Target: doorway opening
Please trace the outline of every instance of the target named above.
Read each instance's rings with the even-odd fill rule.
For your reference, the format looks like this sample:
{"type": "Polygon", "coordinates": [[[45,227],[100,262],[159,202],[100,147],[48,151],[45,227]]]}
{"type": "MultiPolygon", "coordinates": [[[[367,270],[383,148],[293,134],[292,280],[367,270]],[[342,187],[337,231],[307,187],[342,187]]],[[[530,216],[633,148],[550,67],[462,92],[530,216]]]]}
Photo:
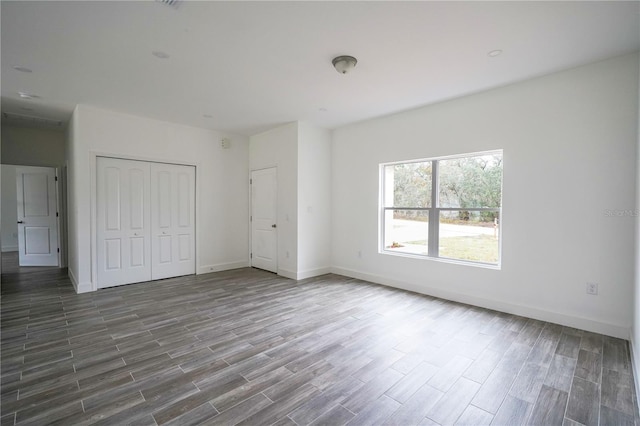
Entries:
{"type": "Polygon", "coordinates": [[[60,207],[62,203],[60,182],[57,168],[51,167],[2,165],[2,245],[3,265],[10,270],[17,268],[50,267],[59,267],[64,264],[61,251],[62,243],[61,222],[62,216],[60,207]]]}

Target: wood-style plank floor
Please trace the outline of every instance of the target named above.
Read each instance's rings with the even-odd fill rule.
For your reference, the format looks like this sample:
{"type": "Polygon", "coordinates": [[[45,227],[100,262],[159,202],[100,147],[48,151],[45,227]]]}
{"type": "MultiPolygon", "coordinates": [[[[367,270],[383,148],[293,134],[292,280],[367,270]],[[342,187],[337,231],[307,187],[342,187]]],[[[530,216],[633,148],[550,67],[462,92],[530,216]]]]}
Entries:
{"type": "Polygon", "coordinates": [[[638,421],[627,341],[389,288],[332,274],[297,282],[258,270],[246,269],[136,284],[76,296],[64,270],[34,270],[14,272],[3,268],[1,314],[1,425],[51,424],[178,425],[198,424],[243,425],[434,425],[518,425],[632,425],[638,421]]]}

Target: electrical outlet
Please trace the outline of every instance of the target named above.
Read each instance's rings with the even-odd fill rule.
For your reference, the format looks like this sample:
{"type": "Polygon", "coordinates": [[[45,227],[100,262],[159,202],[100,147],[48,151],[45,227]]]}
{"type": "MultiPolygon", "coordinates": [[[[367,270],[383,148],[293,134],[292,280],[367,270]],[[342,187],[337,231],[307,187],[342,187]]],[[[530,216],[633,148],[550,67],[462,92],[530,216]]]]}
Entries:
{"type": "Polygon", "coordinates": [[[598,284],[596,283],[587,283],[586,286],[586,293],[592,295],[597,295],[598,293],[598,284]]]}

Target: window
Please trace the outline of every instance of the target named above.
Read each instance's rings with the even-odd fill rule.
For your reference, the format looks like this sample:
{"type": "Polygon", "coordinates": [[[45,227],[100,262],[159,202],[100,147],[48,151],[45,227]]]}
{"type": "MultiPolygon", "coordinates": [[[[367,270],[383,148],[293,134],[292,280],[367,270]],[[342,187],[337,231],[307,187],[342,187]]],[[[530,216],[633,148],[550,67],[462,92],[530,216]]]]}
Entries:
{"type": "Polygon", "coordinates": [[[491,265],[500,265],[501,256],[500,227],[502,188],[502,150],[458,156],[381,165],[382,199],[381,214],[382,252],[387,253],[420,256],[491,265]]]}

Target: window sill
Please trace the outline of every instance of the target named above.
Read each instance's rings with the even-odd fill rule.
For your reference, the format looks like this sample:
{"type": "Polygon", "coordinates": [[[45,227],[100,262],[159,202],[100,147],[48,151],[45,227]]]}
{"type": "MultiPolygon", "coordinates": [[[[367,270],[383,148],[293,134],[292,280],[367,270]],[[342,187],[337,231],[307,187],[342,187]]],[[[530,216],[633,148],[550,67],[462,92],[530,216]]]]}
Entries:
{"type": "Polygon", "coordinates": [[[410,253],[392,251],[392,250],[383,249],[379,250],[379,254],[415,259],[432,261],[444,263],[468,266],[477,267],[487,269],[497,270],[501,270],[501,263],[493,264],[461,260],[451,259],[440,257],[432,257],[425,255],[412,254],[410,253]]]}

